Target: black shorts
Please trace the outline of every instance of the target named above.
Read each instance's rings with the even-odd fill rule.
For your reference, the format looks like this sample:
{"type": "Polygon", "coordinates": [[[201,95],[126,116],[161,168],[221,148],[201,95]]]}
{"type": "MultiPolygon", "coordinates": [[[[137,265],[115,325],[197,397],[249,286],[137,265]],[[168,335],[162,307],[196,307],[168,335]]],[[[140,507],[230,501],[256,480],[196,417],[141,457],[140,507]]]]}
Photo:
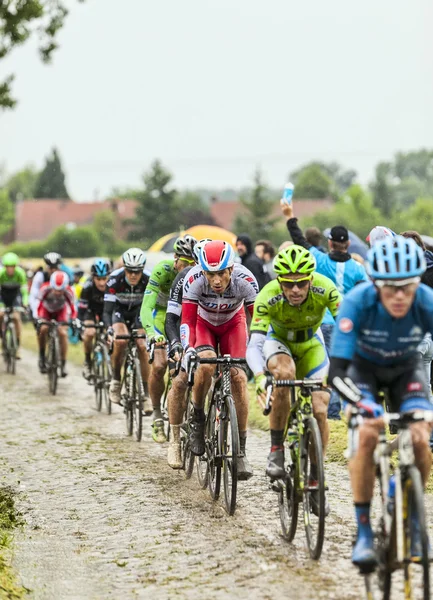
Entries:
{"type": "Polygon", "coordinates": [[[100,313],[95,311],[91,309],[87,309],[84,315],[83,321],[91,321],[95,322],[98,321],[102,321],[102,310],[100,313]]]}
{"type": "Polygon", "coordinates": [[[401,405],[414,398],[429,400],[430,394],[421,360],[418,356],[399,365],[387,366],[379,366],[357,356],[356,355],[348,370],[347,374],[358,387],[362,391],[372,395],[377,402],[379,398],[378,393],[383,390],[387,393],[387,401],[388,409],[392,412],[400,412],[401,405]]]}
{"type": "Polygon", "coordinates": [[[128,329],[134,328],[135,329],[142,329],[143,327],[141,322],[140,313],[139,309],[134,311],[119,311],[117,308],[113,313],[112,324],[119,323],[123,323],[127,325],[128,329]]]}

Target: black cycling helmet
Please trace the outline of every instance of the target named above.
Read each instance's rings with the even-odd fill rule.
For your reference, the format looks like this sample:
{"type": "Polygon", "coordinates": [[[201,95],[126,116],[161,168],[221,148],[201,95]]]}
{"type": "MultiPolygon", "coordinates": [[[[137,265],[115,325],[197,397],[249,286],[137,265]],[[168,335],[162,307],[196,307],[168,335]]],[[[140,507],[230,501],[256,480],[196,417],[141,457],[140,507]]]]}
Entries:
{"type": "Polygon", "coordinates": [[[52,268],[57,267],[62,263],[62,258],[60,254],[56,252],[49,252],[45,254],[43,258],[47,266],[52,268]]]}
{"type": "Polygon", "coordinates": [[[174,244],[174,251],[179,258],[184,257],[194,259],[194,255],[193,253],[194,247],[197,242],[196,238],[192,236],[187,234],[188,235],[182,236],[177,238],[174,244]]]}

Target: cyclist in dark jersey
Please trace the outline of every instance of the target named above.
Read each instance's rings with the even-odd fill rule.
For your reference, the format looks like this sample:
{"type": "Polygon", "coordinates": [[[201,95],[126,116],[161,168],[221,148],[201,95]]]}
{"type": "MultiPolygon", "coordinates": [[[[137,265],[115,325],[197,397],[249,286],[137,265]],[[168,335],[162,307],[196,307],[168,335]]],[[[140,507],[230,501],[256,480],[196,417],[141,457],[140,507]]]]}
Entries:
{"type": "MultiPolygon", "coordinates": [[[[115,335],[126,335],[131,328],[138,329],[140,333],[144,333],[140,318],[140,308],[149,279],[149,274],[144,268],[146,261],[146,254],[140,248],[131,248],[122,255],[124,267],[113,272],[108,281],[104,299],[103,322],[107,326],[108,342],[113,344],[112,364],[113,368],[113,378],[110,384],[110,398],[113,403],[120,404],[121,370],[127,346],[127,340],[116,340],[115,335]]],[[[138,339],[137,345],[145,394],[144,412],[149,415],[152,411],[148,397],[147,386],[149,372],[148,358],[144,339],[138,339]]]]}
{"type": "MultiPolygon", "coordinates": [[[[173,381],[168,397],[169,416],[171,435],[170,443],[167,453],[167,463],[174,469],[180,469],[184,466],[181,455],[180,440],[180,428],[182,423],[185,407],[184,403],[187,384],[187,374],[183,369],[173,381]]],[[[190,265],[179,272],[174,281],[170,291],[170,296],[167,307],[165,329],[169,345],[169,358],[175,361],[180,361],[183,351],[182,345],[180,339],[180,329],[184,281],[187,274],[192,269],[194,265],[190,265]]],[[[204,244],[211,240],[207,238],[196,243],[191,251],[196,264],[201,249],[204,244]]]]}
{"type": "MultiPolygon", "coordinates": [[[[110,263],[108,259],[102,258],[96,258],[91,267],[91,275],[83,286],[80,298],[78,302],[78,317],[79,321],[88,326],[102,320],[104,305],[104,299],[110,268],[110,263]]],[[[82,337],[83,341],[85,356],[85,361],[83,367],[83,377],[88,380],[91,376],[92,366],[91,357],[93,341],[97,331],[91,327],[86,327],[83,331],[82,337]]]]}

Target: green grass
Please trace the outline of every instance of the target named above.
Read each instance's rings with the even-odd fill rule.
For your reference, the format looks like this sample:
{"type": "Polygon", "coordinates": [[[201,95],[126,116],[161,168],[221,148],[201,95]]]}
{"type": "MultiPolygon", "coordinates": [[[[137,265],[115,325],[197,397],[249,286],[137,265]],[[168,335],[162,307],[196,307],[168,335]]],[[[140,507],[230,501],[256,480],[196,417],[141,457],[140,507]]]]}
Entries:
{"type": "MultiPolygon", "coordinates": [[[[21,345],[25,348],[34,352],[38,352],[38,347],[36,335],[36,332],[33,325],[28,323],[23,326],[21,340],[21,345]]],[[[82,365],[84,360],[84,356],[81,342],[75,345],[69,343],[68,352],[68,360],[74,364],[78,365],[82,365]]]]}
{"type": "Polygon", "coordinates": [[[27,594],[28,590],[17,583],[15,573],[11,567],[11,554],[12,533],[15,528],[21,524],[20,516],[16,511],[13,492],[9,487],[0,488],[0,598],[4,599],[18,600],[24,598],[27,594]]]}

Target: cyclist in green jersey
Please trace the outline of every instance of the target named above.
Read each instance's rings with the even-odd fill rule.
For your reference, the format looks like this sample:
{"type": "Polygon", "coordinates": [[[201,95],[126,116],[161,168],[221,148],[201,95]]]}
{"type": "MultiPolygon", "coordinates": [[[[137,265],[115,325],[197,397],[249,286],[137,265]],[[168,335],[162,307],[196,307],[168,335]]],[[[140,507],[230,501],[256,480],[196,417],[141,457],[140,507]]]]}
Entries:
{"type": "MultiPolygon", "coordinates": [[[[255,376],[256,390],[259,402],[263,403],[266,392],[266,369],[277,379],[324,379],[328,373],[329,362],[320,328],[321,322],[328,307],[334,317],[337,313],[341,297],[333,282],[325,276],[315,273],[315,259],[309,251],[297,244],[283,250],[275,257],[273,266],[278,278],[262,288],[255,302],[251,330],[251,336],[247,351],[247,361],[255,376]]],[[[284,429],[287,421],[289,409],[289,388],[277,388],[274,393],[270,418],[271,440],[271,451],[268,457],[267,474],[272,479],[284,478],[284,429]]],[[[319,426],[324,450],[328,441],[327,407],[329,402],[329,393],[322,392],[313,392],[313,410],[319,426]]]]}
{"type": "MultiPolygon", "coordinates": [[[[28,304],[28,290],[26,272],[19,266],[19,257],[14,253],[10,252],[5,254],[2,260],[3,267],[0,270],[0,332],[3,324],[4,307],[26,307],[28,304]]],[[[17,334],[17,343],[19,347],[21,332],[21,319],[19,314],[16,310],[12,316],[15,326],[17,334]]],[[[17,349],[16,358],[21,358],[17,349]]]]}
{"type": "Polygon", "coordinates": [[[154,267],[145,291],[140,313],[140,318],[146,333],[148,343],[155,342],[155,352],[148,383],[149,393],[152,401],[153,413],[152,436],[155,442],[162,443],[166,441],[161,410],[161,398],[164,392],[164,377],[168,361],[166,348],[165,325],[165,319],[169,295],[172,284],[178,272],[189,266],[194,265],[194,260],[192,252],[196,239],[188,235],[177,239],[174,245],[174,258],[163,260],[154,267]]]}

